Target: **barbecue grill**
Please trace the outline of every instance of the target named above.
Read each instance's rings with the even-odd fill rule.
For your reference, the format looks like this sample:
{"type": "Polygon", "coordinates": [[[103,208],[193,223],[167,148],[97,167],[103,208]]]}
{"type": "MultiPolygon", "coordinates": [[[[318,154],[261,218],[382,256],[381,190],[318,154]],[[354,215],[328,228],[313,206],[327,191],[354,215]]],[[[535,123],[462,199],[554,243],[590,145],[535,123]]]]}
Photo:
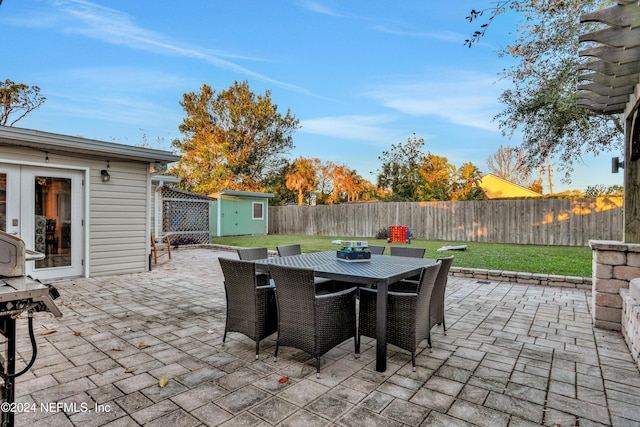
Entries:
{"type": "Polygon", "coordinates": [[[32,278],[26,275],[25,262],[45,258],[44,254],[25,249],[25,242],[10,234],[0,231],[0,332],[5,338],[6,358],[0,352],[0,399],[3,409],[1,413],[1,426],[13,426],[14,420],[14,413],[11,409],[15,399],[15,378],[25,373],[32,367],[37,355],[37,348],[33,330],[33,322],[32,317],[34,312],[49,311],[56,317],[63,316],[54,301],[59,295],[55,288],[32,278]],[[16,374],[16,319],[23,314],[28,314],[28,327],[32,349],[32,356],[30,361],[24,369],[16,374]]]}

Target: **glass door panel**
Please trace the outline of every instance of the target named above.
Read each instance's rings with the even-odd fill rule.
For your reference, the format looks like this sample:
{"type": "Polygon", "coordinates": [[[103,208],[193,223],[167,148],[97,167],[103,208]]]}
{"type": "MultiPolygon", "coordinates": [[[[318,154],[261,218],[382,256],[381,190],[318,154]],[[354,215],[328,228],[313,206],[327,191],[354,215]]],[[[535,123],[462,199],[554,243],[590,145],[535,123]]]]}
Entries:
{"type": "Polygon", "coordinates": [[[27,273],[36,279],[47,279],[81,276],[84,272],[83,258],[84,252],[83,190],[82,183],[84,175],[81,171],[62,169],[21,166],[21,217],[22,223],[20,228],[21,236],[28,247],[45,254],[45,259],[26,263],[27,273]]]}
{"type": "Polygon", "coordinates": [[[67,267],[71,265],[71,179],[37,175],[34,179],[34,236],[35,250],[46,255],[45,259],[35,262],[35,268],[67,267]]]}

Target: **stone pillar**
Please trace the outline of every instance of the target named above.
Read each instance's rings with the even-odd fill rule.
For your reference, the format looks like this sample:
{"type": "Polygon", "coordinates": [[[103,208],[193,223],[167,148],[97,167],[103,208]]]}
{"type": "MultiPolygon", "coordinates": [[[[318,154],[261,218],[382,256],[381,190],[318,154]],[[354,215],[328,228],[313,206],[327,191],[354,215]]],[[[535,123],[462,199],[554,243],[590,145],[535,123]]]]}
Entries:
{"type": "Polygon", "coordinates": [[[620,331],[622,319],[622,298],[620,294],[620,289],[628,289],[630,281],[635,278],[640,278],[640,244],[635,244],[612,241],[601,241],[591,240],[589,244],[593,252],[592,271],[592,313],[594,326],[600,328],[620,331]]]}

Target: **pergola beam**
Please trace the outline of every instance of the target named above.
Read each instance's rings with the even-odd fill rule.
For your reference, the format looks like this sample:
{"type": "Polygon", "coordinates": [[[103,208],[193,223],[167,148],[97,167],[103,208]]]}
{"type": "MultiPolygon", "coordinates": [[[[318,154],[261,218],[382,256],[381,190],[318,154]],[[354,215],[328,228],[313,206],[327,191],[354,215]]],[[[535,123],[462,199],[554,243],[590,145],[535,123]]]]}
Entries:
{"type": "Polygon", "coordinates": [[[624,212],[624,243],[640,243],[640,130],[640,22],[640,0],[618,0],[617,5],[605,9],[581,15],[581,22],[594,22],[606,25],[604,29],[581,35],[578,41],[589,43],[589,47],[578,54],[582,56],[588,56],[597,58],[579,66],[581,80],[593,83],[578,85],[578,106],[603,115],[622,114],[625,125],[624,212]],[[592,43],[601,45],[593,48],[592,43]]]}

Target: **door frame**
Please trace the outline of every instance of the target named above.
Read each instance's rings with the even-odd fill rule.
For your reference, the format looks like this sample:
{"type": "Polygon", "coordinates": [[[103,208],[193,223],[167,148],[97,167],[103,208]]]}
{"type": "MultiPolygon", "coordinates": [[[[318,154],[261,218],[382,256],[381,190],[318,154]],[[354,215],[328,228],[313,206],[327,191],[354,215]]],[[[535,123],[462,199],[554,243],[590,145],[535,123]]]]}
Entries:
{"type": "MultiPolygon", "coordinates": [[[[21,167],[18,165],[1,162],[0,165],[1,168],[6,171],[7,179],[7,191],[6,196],[7,200],[20,198],[21,178],[21,167]],[[14,180],[17,181],[17,185],[10,185],[14,180]]],[[[6,232],[15,236],[20,236],[20,228],[22,224],[22,220],[20,217],[20,204],[11,204],[7,203],[5,207],[6,209],[6,223],[5,228],[6,232]],[[12,225],[11,220],[17,218],[18,220],[18,225],[12,225]]]]}
{"type": "MultiPolygon", "coordinates": [[[[68,170],[74,173],[78,173],[81,180],[80,188],[78,193],[81,198],[79,209],[81,216],[80,220],[83,226],[75,226],[81,235],[78,241],[80,245],[81,270],[80,277],[89,277],[89,234],[88,232],[90,224],[88,215],[90,202],[89,198],[90,194],[90,168],[64,164],[54,164],[42,162],[19,161],[6,159],[0,159],[0,164],[19,167],[20,180],[23,174],[22,167],[36,169],[40,171],[51,170],[53,175],[56,169],[63,169],[68,170]]],[[[68,276],[61,276],[54,274],[47,274],[47,269],[36,269],[31,265],[27,265],[27,271],[36,278],[65,278],[68,276]]],[[[34,216],[35,212],[21,213],[20,230],[22,235],[22,225],[24,221],[22,218],[26,215],[34,216]]],[[[21,209],[25,206],[25,202],[21,200],[21,209]]],[[[57,269],[51,269],[48,272],[53,272],[57,269]]],[[[20,183],[21,188],[24,183],[20,183]]]]}

